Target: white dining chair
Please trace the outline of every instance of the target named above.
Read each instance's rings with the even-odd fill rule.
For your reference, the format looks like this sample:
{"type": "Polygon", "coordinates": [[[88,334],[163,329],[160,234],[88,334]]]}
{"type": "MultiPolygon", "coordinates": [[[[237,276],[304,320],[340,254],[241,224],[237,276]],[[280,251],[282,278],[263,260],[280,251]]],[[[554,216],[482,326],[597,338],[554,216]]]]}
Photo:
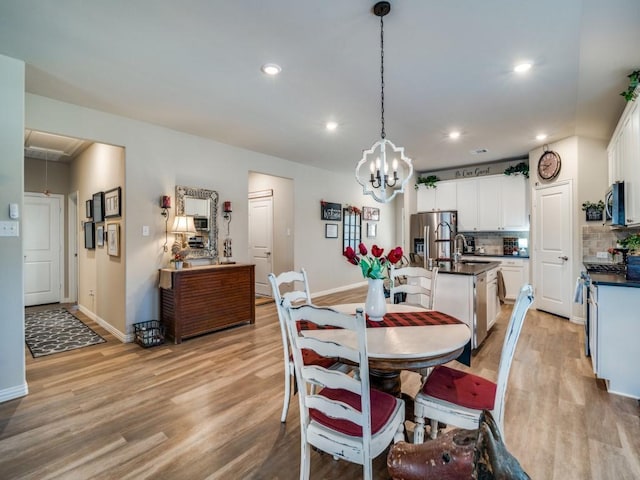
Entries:
{"type": "Polygon", "coordinates": [[[534,300],[532,285],[526,284],[520,290],[509,321],[503,344],[496,383],[479,376],[442,365],[434,368],[415,398],[414,411],[415,416],[414,443],[424,442],[425,418],[429,418],[431,427],[430,437],[436,439],[439,422],[466,429],[478,429],[481,411],[489,410],[503,433],[505,396],[509,374],[518,340],[527,311],[534,300]]]}
{"type": "Polygon", "coordinates": [[[397,268],[391,265],[389,269],[390,291],[390,299],[392,303],[409,303],[418,305],[428,309],[434,308],[438,271],[438,267],[435,267],[431,270],[421,267],[414,267],[410,266],[397,268]],[[406,300],[404,302],[396,300],[405,296],[406,300]],[[396,294],[401,294],[397,297],[396,298],[396,294]]]}
{"type": "Polygon", "coordinates": [[[393,442],[404,440],[404,404],[403,400],[370,387],[367,348],[366,325],[362,309],[357,309],[355,317],[326,308],[305,305],[287,308],[287,327],[291,340],[299,399],[301,435],[300,480],[309,479],[312,446],[337,458],[363,465],[364,479],[370,480],[372,476],[372,460],[379,455],[393,442]],[[361,375],[353,375],[315,365],[308,365],[303,362],[302,350],[311,350],[324,357],[338,357],[357,366],[361,375]],[[334,339],[327,341],[304,336],[305,330],[297,330],[298,321],[305,321],[309,328],[339,328],[344,330],[344,341],[334,339]]]}
{"type": "MultiPolygon", "coordinates": [[[[294,370],[293,357],[290,351],[290,343],[288,336],[285,318],[286,313],[282,305],[286,301],[289,305],[304,304],[312,304],[307,274],[305,270],[289,271],[276,275],[272,273],[267,275],[272,288],[273,296],[276,305],[282,338],[284,361],[284,383],[285,387],[281,422],[286,422],[292,391],[292,385],[294,381],[294,370]]],[[[305,352],[305,362],[312,364],[317,363],[330,368],[349,371],[350,367],[333,359],[321,357],[310,352],[305,352]]]]}

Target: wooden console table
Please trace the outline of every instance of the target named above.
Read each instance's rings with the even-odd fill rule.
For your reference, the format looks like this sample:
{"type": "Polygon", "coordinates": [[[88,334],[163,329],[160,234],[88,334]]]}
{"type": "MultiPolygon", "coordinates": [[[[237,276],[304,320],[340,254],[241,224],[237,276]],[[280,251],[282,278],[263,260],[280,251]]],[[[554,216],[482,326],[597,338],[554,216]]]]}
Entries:
{"type": "Polygon", "coordinates": [[[176,343],[181,343],[183,339],[207,333],[243,323],[255,324],[255,266],[247,264],[232,264],[230,265],[215,265],[186,268],[181,270],[161,269],[160,273],[161,277],[161,319],[166,328],[167,335],[173,338],[176,343]]]}

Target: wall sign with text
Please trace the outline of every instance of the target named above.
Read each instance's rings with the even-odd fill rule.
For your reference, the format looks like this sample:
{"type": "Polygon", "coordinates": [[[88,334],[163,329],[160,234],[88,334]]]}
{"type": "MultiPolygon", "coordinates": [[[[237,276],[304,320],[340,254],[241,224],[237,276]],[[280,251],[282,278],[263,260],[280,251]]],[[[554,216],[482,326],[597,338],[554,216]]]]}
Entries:
{"type": "Polygon", "coordinates": [[[321,202],[321,220],[337,221],[341,221],[342,209],[341,204],[337,203],[325,202],[321,202]]]}

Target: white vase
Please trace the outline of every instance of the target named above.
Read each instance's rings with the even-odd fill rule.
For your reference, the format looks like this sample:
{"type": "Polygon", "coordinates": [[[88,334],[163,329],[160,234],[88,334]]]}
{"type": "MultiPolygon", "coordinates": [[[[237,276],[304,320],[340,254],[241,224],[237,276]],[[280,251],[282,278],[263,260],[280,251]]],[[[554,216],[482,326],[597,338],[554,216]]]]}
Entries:
{"type": "Polygon", "coordinates": [[[369,317],[370,320],[375,321],[381,321],[387,310],[386,301],[384,293],[383,279],[368,279],[368,290],[365,305],[365,312],[369,317]]]}
{"type": "Polygon", "coordinates": [[[176,261],[175,260],[174,265],[175,270],[181,270],[183,267],[183,261],[176,261]]]}

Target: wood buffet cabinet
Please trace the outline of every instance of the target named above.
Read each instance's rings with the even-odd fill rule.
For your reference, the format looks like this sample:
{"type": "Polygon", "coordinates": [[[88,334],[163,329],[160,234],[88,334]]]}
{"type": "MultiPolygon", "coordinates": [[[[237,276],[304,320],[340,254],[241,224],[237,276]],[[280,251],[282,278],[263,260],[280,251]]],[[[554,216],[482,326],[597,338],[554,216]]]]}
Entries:
{"type": "Polygon", "coordinates": [[[174,339],[175,343],[181,343],[182,339],[193,337],[228,327],[245,323],[255,324],[255,266],[247,264],[230,264],[193,267],[180,270],[161,269],[161,284],[171,288],[161,288],[161,319],[166,328],[167,335],[174,339]],[[167,275],[172,279],[167,286],[167,275]]]}

